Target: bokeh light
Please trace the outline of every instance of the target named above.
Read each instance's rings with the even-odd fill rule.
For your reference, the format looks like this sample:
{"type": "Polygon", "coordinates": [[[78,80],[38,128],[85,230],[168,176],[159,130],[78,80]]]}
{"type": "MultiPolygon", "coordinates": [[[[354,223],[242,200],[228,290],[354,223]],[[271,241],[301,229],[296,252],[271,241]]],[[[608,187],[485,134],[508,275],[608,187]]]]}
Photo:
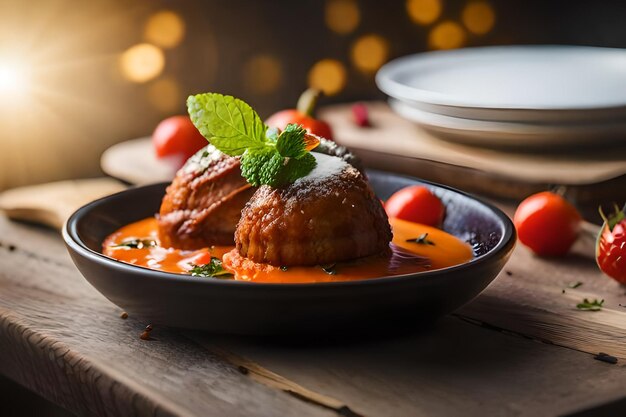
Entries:
{"type": "Polygon", "coordinates": [[[309,86],[321,90],[327,95],[333,95],[339,93],[344,88],[346,81],[346,70],[344,65],[337,60],[331,59],[323,59],[314,64],[310,70],[308,76],[309,86]]]}
{"type": "Polygon", "coordinates": [[[171,77],[165,77],[155,81],[148,86],[147,93],[148,100],[152,106],[161,112],[167,114],[175,113],[180,110],[181,105],[184,101],[181,94],[181,89],[178,81],[171,77]]]}
{"type": "Polygon", "coordinates": [[[164,10],[156,13],[149,17],[144,30],[144,37],[147,41],[164,48],[172,48],[180,44],[185,34],[185,23],[181,16],[172,11],[164,10]]]}
{"type": "Polygon", "coordinates": [[[481,35],[489,32],[493,28],[495,21],[495,13],[491,5],[484,1],[472,1],[465,6],[462,13],[462,20],[464,24],[470,32],[481,35]]]}
{"type": "Polygon", "coordinates": [[[355,0],[327,0],[325,8],[325,22],[329,29],[339,34],[347,34],[353,32],[360,22],[360,12],[357,4],[355,0]]]}
{"type": "Polygon", "coordinates": [[[406,5],[407,12],[410,18],[416,23],[422,25],[427,25],[432,23],[438,19],[442,11],[442,4],[441,0],[407,0],[406,5]]]}
{"type": "Polygon", "coordinates": [[[121,70],[124,77],[131,81],[140,83],[148,81],[157,77],[162,72],[165,65],[165,57],[163,51],[159,48],[151,44],[143,43],[134,46],[125,51],[122,55],[120,61],[121,70]]]}
{"type": "Polygon", "coordinates": [[[428,38],[429,46],[433,49],[449,49],[458,48],[464,45],[466,41],[466,34],[463,28],[458,23],[451,21],[444,21],[432,28],[429,34],[429,40],[428,38]]]}
{"type": "Polygon", "coordinates": [[[382,37],[375,34],[361,36],[353,45],[351,49],[351,59],[355,66],[360,70],[367,73],[371,73],[377,70],[387,61],[389,54],[389,43],[382,37]]]}
{"type": "Polygon", "coordinates": [[[245,63],[243,70],[244,87],[251,92],[259,94],[266,94],[274,92],[281,84],[283,75],[282,67],[280,61],[276,58],[270,55],[262,54],[254,57],[245,63]]]}

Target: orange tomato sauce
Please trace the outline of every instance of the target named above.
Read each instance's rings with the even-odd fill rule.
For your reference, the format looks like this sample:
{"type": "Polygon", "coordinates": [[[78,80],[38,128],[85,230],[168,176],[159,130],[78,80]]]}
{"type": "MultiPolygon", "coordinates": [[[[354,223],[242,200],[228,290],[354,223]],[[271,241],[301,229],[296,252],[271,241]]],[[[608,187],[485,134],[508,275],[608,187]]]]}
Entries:
{"type": "Polygon", "coordinates": [[[212,256],[222,259],[224,268],[233,274],[231,279],[267,283],[301,283],[347,281],[405,274],[444,268],[464,263],[472,259],[473,255],[472,249],[468,244],[441,230],[428,226],[393,218],[389,218],[393,233],[392,250],[388,253],[336,264],[331,266],[295,267],[282,268],[264,264],[258,264],[240,256],[234,246],[214,246],[193,251],[161,247],[158,238],[158,226],[155,218],[147,218],[123,227],[106,238],[103,244],[103,254],[117,260],[139,266],[162,271],[183,274],[188,274],[193,265],[207,264],[212,256]],[[414,241],[420,237],[424,237],[419,244],[414,241]]]}

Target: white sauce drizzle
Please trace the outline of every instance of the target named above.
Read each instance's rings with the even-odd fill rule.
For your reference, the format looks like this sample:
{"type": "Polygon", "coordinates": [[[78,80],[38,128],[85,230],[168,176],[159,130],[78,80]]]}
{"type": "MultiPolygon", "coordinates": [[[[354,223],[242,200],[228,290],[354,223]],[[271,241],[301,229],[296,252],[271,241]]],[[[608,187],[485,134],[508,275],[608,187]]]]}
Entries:
{"type": "Polygon", "coordinates": [[[318,182],[333,176],[336,176],[340,174],[349,167],[349,164],[340,158],[316,152],[310,153],[315,157],[317,164],[315,168],[307,175],[296,180],[294,184],[297,185],[302,182],[318,182]]]}
{"type": "Polygon", "coordinates": [[[199,151],[190,158],[186,163],[183,168],[185,173],[192,173],[206,170],[213,162],[217,161],[221,158],[223,154],[212,145],[210,144],[206,147],[199,151]]]}

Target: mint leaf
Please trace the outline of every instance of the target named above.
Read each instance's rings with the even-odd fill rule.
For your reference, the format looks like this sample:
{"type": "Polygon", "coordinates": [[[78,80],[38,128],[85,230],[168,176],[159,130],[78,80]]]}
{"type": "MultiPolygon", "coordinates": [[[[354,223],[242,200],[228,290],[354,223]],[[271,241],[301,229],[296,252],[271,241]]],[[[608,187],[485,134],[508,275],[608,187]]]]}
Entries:
{"type": "Polygon", "coordinates": [[[303,126],[295,124],[288,124],[283,132],[278,137],[276,144],[276,148],[280,154],[285,157],[295,158],[299,158],[303,156],[307,153],[305,140],[304,139],[306,132],[303,126]]]}
{"type": "Polygon", "coordinates": [[[291,183],[302,177],[308,175],[315,167],[317,163],[315,158],[312,154],[307,152],[301,158],[290,158],[287,163],[280,172],[279,182],[280,184],[291,183]]]}
{"type": "Polygon", "coordinates": [[[230,156],[241,156],[241,174],[252,186],[268,185],[277,186],[292,182],[308,174],[316,166],[316,160],[308,151],[318,143],[307,143],[306,131],[301,125],[289,124],[281,134],[277,129],[269,129],[261,120],[257,113],[246,103],[233,97],[214,93],[207,93],[189,96],[187,100],[188,112],[193,123],[200,132],[218,150],[230,156]]]}
{"type": "Polygon", "coordinates": [[[256,187],[264,184],[273,186],[277,186],[281,181],[279,177],[284,165],[284,159],[273,146],[257,150],[249,150],[245,152],[241,159],[241,168],[242,176],[245,177],[250,184],[256,187]]]}
{"type": "Polygon", "coordinates": [[[257,149],[265,146],[267,126],[262,121],[258,115],[248,104],[236,98],[215,93],[206,93],[187,97],[188,112],[193,123],[203,136],[208,139],[210,143],[224,153],[233,156],[241,155],[248,149],[257,149]]]}

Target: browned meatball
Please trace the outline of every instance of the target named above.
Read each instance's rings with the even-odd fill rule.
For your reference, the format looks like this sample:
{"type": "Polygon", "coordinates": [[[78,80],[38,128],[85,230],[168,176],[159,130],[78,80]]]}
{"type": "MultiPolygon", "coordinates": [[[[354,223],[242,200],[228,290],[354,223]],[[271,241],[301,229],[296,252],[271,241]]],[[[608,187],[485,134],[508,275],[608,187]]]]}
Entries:
{"type": "Polygon", "coordinates": [[[162,202],[158,219],[160,240],[163,246],[184,249],[196,249],[213,245],[233,245],[233,236],[236,225],[239,220],[242,208],[255,192],[241,175],[239,158],[227,156],[210,145],[195,155],[178,171],[174,180],[168,188],[162,202]]]}
{"type": "Polygon", "coordinates": [[[387,250],[392,236],[387,216],[381,204],[360,172],[339,158],[316,154],[318,165],[309,175],[281,188],[263,186],[258,189],[244,208],[235,233],[236,246],[241,255],[259,263],[267,263],[277,266],[316,265],[333,263],[377,254],[387,250]]]}
{"type": "MultiPolygon", "coordinates": [[[[168,188],[162,202],[158,219],[160,240],[163,246],[184,249],[197,249],[213,245],[232,245],[234,241],[234,233],[243,207],[255,191],[241,175],[239,158],[225,155],[210,144],[190,158],[182,169],[178,171],[174,180],[168,188]]],[[[360,161],[345,148],[322,138],[320,146],[314,151],[337,156],[362,170],[360,161]]]]}

